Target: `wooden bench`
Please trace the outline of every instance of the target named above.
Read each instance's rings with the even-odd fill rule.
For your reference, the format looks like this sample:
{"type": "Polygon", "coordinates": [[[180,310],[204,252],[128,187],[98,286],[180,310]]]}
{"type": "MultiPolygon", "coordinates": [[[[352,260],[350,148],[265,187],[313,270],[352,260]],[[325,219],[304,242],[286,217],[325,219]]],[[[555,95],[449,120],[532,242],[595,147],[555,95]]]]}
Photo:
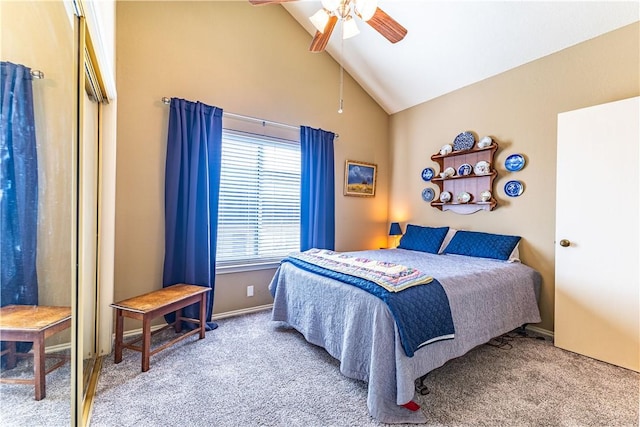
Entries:
{"type": "Polygon", "coordinates": [[[118,302],[110,305],[116,309],[116,326],[114,362],[119,364],[122,360],[122,349],[127,348],[142,353],[142,372],[149,371],[150,356],[194,334],[199,333],[199,339],[205,338],[206,316],[206,295],[211,289],[206,287],[183,284],[177,284],[118,302]],[[182,321],[187,321],[199,325],[199,327],[179,336],[167,343],[151,351],[150,348],[151,336],[173,326],[176,332],[181,332],[182,321]],[[132,341],[125,343],[123,339],[123,329],[124,317],[142,320],[142,336],[132,341]],[[173,312],[177,314],[174,322],[151,333],[151,319],[173,312]],[[199,319],[187,318],[182,316],[182,308],[200,302],[199,319]],[[142,347],[132,345],[142,340],[142,347]]]}
{"type": "Polygon", "coordinates": [[[6,342],[6,349],[2,351],[0,355],[6,355],[6,368],[11,369],[16,366],[17,356],[28,358],[29,354],[17,353],[16,348],[16,342],[33,342],[34,379],[5,378],[0,379],[1,383],[34,384],[35,388],[35,400],[39,401],[46,396],[46,375],[66,363],[68,356],[54,355],[45,356],[45,339],[70,327],[71,323],[71,311],[70,307],[20,305],[8,305],[0,309],[0,340],[6,342]],[[46,370],[45,364],[46,357],[60,360],[46,370]]]}

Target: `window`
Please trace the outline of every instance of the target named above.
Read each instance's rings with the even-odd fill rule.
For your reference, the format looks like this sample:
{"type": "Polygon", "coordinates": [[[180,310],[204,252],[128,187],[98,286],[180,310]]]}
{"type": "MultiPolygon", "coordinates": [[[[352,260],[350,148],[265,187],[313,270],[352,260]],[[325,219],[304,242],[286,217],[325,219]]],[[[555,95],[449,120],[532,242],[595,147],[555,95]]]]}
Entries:
{"type": "Polygon", "coordinates": [[[222,156],[217,247],[217,267],[222,269],[236,267],[247,267],[278,262],[290,252],[299,250],[300,222],[300,142],[228,130],[224,129],[222,137],[222,156]]]}

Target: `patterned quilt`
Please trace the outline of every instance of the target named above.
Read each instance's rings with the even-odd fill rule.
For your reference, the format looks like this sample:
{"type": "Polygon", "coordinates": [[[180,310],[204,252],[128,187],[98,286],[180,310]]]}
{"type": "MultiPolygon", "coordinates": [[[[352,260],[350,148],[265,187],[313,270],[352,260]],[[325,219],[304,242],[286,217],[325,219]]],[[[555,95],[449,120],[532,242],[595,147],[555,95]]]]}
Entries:
{"type": "Polygon", "coordinates": [[[406,355],[411,358],[417,349],[432,342],[454,338],[454,327],[448,298],[440,283],[431,277],[425,275],[414,269],[396,264],[384,263],[374,266],[371,260],[361,258],[354,262],[343,262],[349,258],[341,257],[336,253],[324,253],[328,256],[318,256],[320,250],[312,249],[302,253],[291,254],[283,260],[305,270],[346,283],[364,290],[380,298],[388,307],[396,323],[402,346],[406,355]],[[385,282],[381,279],[385,276],[390,276],[390,280],[385,282]],[[402,281],[403,271],[408,279],[402,281]]]}
{"type": "Polygon", "coordinates": [[[427,284],[434,279],[414,268],[391,262],[371,259],[323,249],[314,249],[292,254],[290,256],[315,265],[371,281],[391,292],[398,292],[412,286],[427,284]]]}

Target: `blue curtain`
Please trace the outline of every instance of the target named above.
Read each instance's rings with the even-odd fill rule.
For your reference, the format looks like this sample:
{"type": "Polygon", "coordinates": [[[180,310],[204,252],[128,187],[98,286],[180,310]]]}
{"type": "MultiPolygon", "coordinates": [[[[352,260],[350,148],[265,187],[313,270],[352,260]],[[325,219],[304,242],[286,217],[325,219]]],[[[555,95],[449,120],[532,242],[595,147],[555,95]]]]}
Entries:
{"type": "MultiPolygon", "coordinates": [[[[7,62],[1,62],[1,86],[0,127],[1,131],[0,150],[0,306],[13,304],[30,305],[38,305],[38,290],[36,266],[38,199],[38,171],[33,103],[32,78],[28,67],[7,62]]],[[[18,343],[17,350],[22,353],[31,349],[31,343],[18,343]]]]}
{"type": "MultiPolygon", "coordinates": [[[[207,330],[215,329],[217,325],[210,321],[213,307],[215,282],[215,268],[221,157],[222,127],[222,109],[195,102],[171,98],[166,163],[165,192],[165,253],[163,279],[163,287],[183,283],[208,287],[212,289],[208,294],[206,315],[208,320],[207,330]]],[[[194,304],[182,310],[185,317],[199,318],[199,304],[194,304]]],[[[174,314],[166,316],[167,322],[172,322],[176,319],[174,314]]],[[[185,322],[183,327],[193,329],[195,325],[185,322]]]]}
{"type": "Polygon", "coordinates": [[[300,249],[302,251],[312,248],[335,250],[335,241],[334,150],[334,140],[335,134],[324,130],[301,126],[300,130],[301,148],[301,224],[300,249]]]}

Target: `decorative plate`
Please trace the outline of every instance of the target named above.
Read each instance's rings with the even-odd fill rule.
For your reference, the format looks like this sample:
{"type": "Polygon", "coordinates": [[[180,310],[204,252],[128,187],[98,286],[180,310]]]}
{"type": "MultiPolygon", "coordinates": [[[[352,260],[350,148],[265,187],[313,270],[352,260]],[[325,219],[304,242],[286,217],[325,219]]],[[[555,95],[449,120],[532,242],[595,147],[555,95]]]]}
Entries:
{"type": "Polygon", "coordinates": [[[516,180],[512,180],[507,182],[504,187],[504,190],[507,195],[511,197],[516,197],[520,196],[523,192],[524,191],[524,187],[521,181],[516,180]]]}
{"type": "Polygon", "coordinates": [[[423,169],[421,175],[423,180],[425,181],[429,181],[434,177],[435,173],[434,169],[429,167],[423,169]]]}
{"type": "Polygon", "coordinates": [[[480,197],[482,202],[489,202],[492,196],[491,192],[488,190],[484,190],[486,191],[481,192],[480,197]]]}
{"type": "Polygon", "coordinates": [[[426,187],[428,188],[424,188],[422,192],[422,199],[426,202],[431,202],[434,198],[435,194],[433,189],[426,187]]]}
{"type": "Polygon", "coordinates": [[[475,142],[475,138],[471,133],[467,132],[463,132],[456,136],[453,143],[453,151],[467,150],[473,148],[475,142]]]}
{"type": "Polygon", "coordinates": [[[473,169],[471,165],[467,163],[465,163],[459,166],[457,173],[461,176],[470,175],[473,169]]]}
{"type": "Polygon", "coordinates": [[[481,161],[477,162],[474,168],[474,173],[477,175],[485,175],[490,173],[490,166],[489,162],[482,160],[484,161],[481,161]]]}
{"type": "Polygon", "coordinates": [[[468,203],[471,199],[471,195],[467,192],[462,192],[457,195],[457,201],[460,203],[468,203]]]}
{"type": "Polygon", "coordinates": [[[524,157],[520,154],[512,154],[506,158],[505,162],[505,166],[507,170],[513,172],[521,170],[525,166],[525,161],[524,157]]]}
{"type": "Polygon", "coordinates": [[[445,191],[441,193],[439,198],[441,202],[446,203],[450,201],[451,199],[451,193],[447,191],[445,191]]]}

